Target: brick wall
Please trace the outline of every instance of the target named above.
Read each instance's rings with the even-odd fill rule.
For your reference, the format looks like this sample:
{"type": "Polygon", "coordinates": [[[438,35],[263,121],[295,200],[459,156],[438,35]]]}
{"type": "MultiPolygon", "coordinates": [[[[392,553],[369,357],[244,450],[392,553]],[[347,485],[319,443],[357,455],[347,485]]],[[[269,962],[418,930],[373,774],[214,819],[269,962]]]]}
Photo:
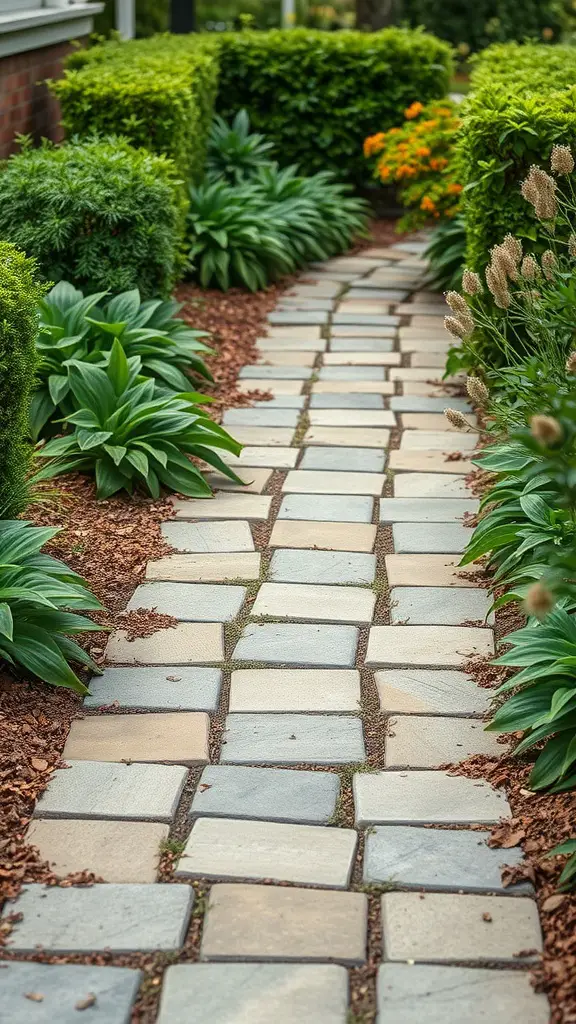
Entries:
{"type": "Polygon", "coordinates": [[[14,143],[14,133],[30,133],[37,141],[43,136],[58,142],[62,136],[58,103],[52,96],[44,83],[44,79],[61,76],[63,59],[72,48],[70,43],[64,42],[18,54],[0,58],[0,158],[4,158],[17,148],[14,143]]]}

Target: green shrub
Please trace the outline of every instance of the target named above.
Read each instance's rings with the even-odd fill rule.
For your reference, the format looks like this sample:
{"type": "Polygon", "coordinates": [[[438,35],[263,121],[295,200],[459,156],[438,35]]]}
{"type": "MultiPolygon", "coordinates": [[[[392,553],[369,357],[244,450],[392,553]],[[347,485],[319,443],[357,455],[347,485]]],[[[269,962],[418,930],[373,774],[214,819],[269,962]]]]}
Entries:
{"type": "Polygon", "coordinates": [[[263,135],[250,132],[250,123],[246,110],[240,110],[230,125],[218,116],[214,118],[209,135],[206,171],[207,177],[211,180],[222,178],[232,184],[240,183],[264,165],[270,163],[270,150],[274,147],[263,135]]]}
{"type": "Polygon", "coordinates": [[[0,237],[14,243],[36,260],[43,275],[54,280],[66,279],[91,291],[122,291],[138,287],[144,298],[168,295],[175,281],[183,217],[182,206],[176,191],[173,165],[165,158],[134,149],[122,140],[92,140],[58,147],[47,144],[38,149],[27,148],[10,158],[0,176],[0,237]]]}
{"type": "Polygon", "coordinates": [[[29,409],[34,387],[37,358],[35,345],[38,328],[37,306],[44,289],[37,283],[35,262],[6,241],[0,243],[0,517],[14,515],[21,511],[26,502],[25,476],[29,465],[31,449],[27,441],[29,409]]]}
{"type": "Polygon", "coordinates": [[[435,0],[403,0],[401,17],[414,26],[424,25],[427,30],[458,47],[462,55],[485,48],[493,43],[517,40],[521,42],[527,38],[547,39],[551,41],[557,41],[563,29],[571,23],[567,0],[523,0],[520,14],[517,0],[477,0],[472,4],[463,0],[443,0],[442,4],[435,0]]]}

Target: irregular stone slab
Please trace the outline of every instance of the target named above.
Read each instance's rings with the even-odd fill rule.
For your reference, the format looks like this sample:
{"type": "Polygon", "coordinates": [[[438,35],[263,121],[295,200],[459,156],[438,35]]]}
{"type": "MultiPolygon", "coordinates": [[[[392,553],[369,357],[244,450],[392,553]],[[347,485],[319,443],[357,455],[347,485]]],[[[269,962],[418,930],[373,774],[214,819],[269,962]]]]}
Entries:
{"type": "Polygon", "coordinates": [[[346,296],[338,302],[337,309],[338,313],[353,314],[384,315],[388,315],[393,311],[390,302],[367,298],[361,299],[350,299],[347,292],[346,296]]]}
{"type": "Polygon", "coordinates": [[[549,1024],[549,1009],[546,997],[535,993],[525,972],[444,966],[390,963],[380,966],[378,974],[378,998],[379,1016],[383,1022],[387,1019],[397,1024],[419,1024],[425,1011],[427,1024],[483,1024],[487,1021],[505,1020],[508,1024],[549,1024]]]}
{"type": "MultiPolygon", "coordinates": [[[[322,501],[318,501],[318,494],[322,492],[306,494],[295,493],[284,497],[278,513],[278,519],[286,519],[343,522],[358,522],[371,523],[373,514],[373,498],[365,496],[338,494],[325,495],[322,501]]],[[[328,474],[338,476],[337,472],[328,474]]]]}
{"type": "Polygon", "coordinates": [[[433,768],[442,764],[458,762],[472,755],[479,754],[497,756],[505,751],[493,733],[487,733],[481,721],[460,718],[438,717],[403,716],[390,720],[390,731],[386,739],[386,750],[385,761],[386,767],[397,768],[409,767],[418,768],[433,768]]]}
{"type": "Polygon", "coordinates": [[[420,381],[444,386],[448,384],[462,383],[464,379],[462,374],[455,374],[445,379],[439,368],[428,368],[400,367],[398,368],[391,368],[389,372],[389,379],[401,381],[420,381]]]}
{"type": "Polygon", "coordinates": [[[431,451],[417,450],[409,451],[404,449],[391,451],[389,458],[389,467],[396,472],[423,472],[439,474],[467,474],[473,471],[474,467],[473,463],[465,458],[457,459],[447,458],[444,453],[431,451]]]}
{"type": "Polygon", "coordinates": [[[106,668],[102,676],[94,676],[90,682],[90,694],[84,698],[84,706],[90,708],[105,708],[113,703],[120,708],[138,708],[149,710],[215,711],[218,705],[222,673],[219,669],[196,667],[178,667],[106,668]]]}
{"type": "Polygon", "coordinates": [[[112,663],[161,665],[202,664],[222,661],[224,657],[223,634],[223,627],[221,623],[191,623],[183,622],[174,627],[162,629],[147,637],[139,637],[132,641],[127,639],[127,633],[120,629],[111,634],[106,649],[106,659],[112,663]]]}
{"type": "Polygon", "coordinates": [[[260,364],[243,366],[239,373],[240,379],[283,380],[308,380],[312,375],[312,368],[303,366],[264,366],[260,364]]]}
{"type": "Polygon", "coordinates": [[[354,350],[340,350],[336,351],[332,350],[324,355],[323,366],[382,366],[384,367],[400,365],[400,361],[401,357],[399,352],[392,351],[354,350]]]}
{"type": "Polygon", "coordinates": [[[478,446],[479,435],[473,432],[467,433],[460,432],[455,436],[450,435],[447,431],[436,431],[414,430],[403,433],[401,441],[401,449],[450,452],[461,451],[472,451],[478,446]]]}
{"type": "Polygon", "coordinates": [[[250,879],[284,881],[305,885],[345,888],[349,883],[357,842],[357,833],[351,829],[263,821],[216,818],[201,818],[195,823],[175,872],[178,878],[203,877],[230,880],[250,879]]]}
{"type": "Polygon", "coordinates": [[[357,827],[363,828],[375,824],[397,825],[450,824],[493,824],[511,813],[505,795],[482,780],[450,775],[441,771],[385,771],[376,773],[356,773],[353,778],[353,786],[357,827]]]}
{"type": "Polygon", "coordinates": [[[327,270],[337,270],[343,272],[354,272],[357,274],[362,274],[374,269],[375,265],[373,260],[362,257],[352,257],[346,256],[344,257],[337,257],[318,265],[314,264],[313,266],[320,266],[327,270]]]}
{"type": "MultiPolygon", "coordinates": [[[[447,587],[474,588],[477,584],[475,580],[476,574],[474,565],[458,568],[459,558],[438,554],[420,555],[394,554],[385,556],[386,572],[390,586],[407,586],[411,587],[420,586],[426,587],[432,584],[437,587],[447,587]]],[[[477,573],[479,582],[484,578],[480,568],[477,573]]]]}
{"type": "Polygon", "coordinates": [[[490,691],[480,687],[463,672],[445,670],[439,671],[420,669],[398,670],[389,669],[375,673],[375,680],[383,713],[445,715],[462,716],[481,715],[488,709],[491,697],[490,691]]]}
{"type": "Polygon", "coordinates": [[[319,622],[371,623],[377,596],[368,588],[352,587],[331,587],[315,585],[272,583],[263,583],[251,611],[252,616],[265,616],[319,622]]]}
{"type": "Polygon", "coordinates": [[[303,445],[336,445],[362,447],[373,447],[382,449],[388,447],[390,434],[389,430],[384,428],[356,427],[344,428],[346,427],[313,426],[306,433],[303,440],[303,445]]]}
{"type": "Polygon", "coordinates": [[[301,325],[305,326],[312,325],[325,325],[328,321],[328,313],[320,311],[295,311],[291,312],[272,312],[268,314],[268,322],[273,325],[283,326],[284,325],[301,325]]]}
{"type": "Polygon", "coordinates": [[[374,581],[376,570],[376,555],[353,552],[296,550],[279,550],[274,551],[269,570],[269,578],[275,582],[298,583],[341,584],[369,584],[374,581]]]}
{"type": "Polygon", "coordinates": [[[258,365],[283,366],[298,366],[313,367],[318,352],[314,351],[303,352],[302,350],[291,350],[284,346],[282,350],[267,350],[262,344],[258,350],[259,354],[258,365]]]}
{"type": "Polygon", "coordinates": [[[311,326],[272,326],[267,329],[267,341],[270,339],[281,340],[285,342],[285,347],[292,347],[293,342],[297,340],[320,340],[322,330],[321,326],[309,325],[311,326]]]}
{"type": "Polygon", "coordinates": [[[394,385],[391,381],[379,380],[319,380],[312,385],[312,394],[327,394],[349,392],[357,394],[366,393],[372,393],[384,395],[390,395],[394,394],[394,385]]]}
{"type": "Polygon", "coordinates": [[[274,623],[256,624],[252,623],[245,627],[234,651],[233,660],[244,661],[252,661],[307,666],[350,667],[354,665],[358,635],[358,630],[352,625],[323,625],[294,623],[274,623]]]}
{"type": "Polygon", "coordinates": [[[434,498],[406,498],[395,497],[380,499],[380,521],[387,523],[450,523],[454,520],[462,521],[466,515],[470,516],[477,513],[480,504],[476,499],[434,498]]]}
{"type": "MultiPolygon", "coordinates": [[[[444,370],[446,366],[447,356],[447,346],[440,352],[435,351],[413,352],[410,358],[410,365],[413,367],[429,367],[438,368],[444,370]]],[[[440,344],[436,342],[436,347],[440,348],[440,344]]]]}
{"type": "Polygon", "coordinates": [[[151,713],[143,714],[96,716],[73,720],[62,756],[64,760],[71,759],[90,761],[124,761],[161,762],[169,764],[202,764],[208,761],[208,741],[209,719],[206,713],[151,713]]]}
{"type": "Polygon", "coordinates": [[[256,340],[256,345],[259,350],[269,352],[282,352],[288,350],[295,352],[307,353],[310,352],[315,354],[326,349],[326,340],[318,337],[289,338],[291,339],[267,337],[261,337],[256,340]]]}
{"type": "Polygon", "coordinates": [[[314,394],[311,396],[310,409],[365,409],[384,410],[384,401],[381,395],[345,393],[339,393],[325,395],[321,394],[314,394]]]}
{"type": "Polygon", "coordinates": [[[332,322],[334,326],[346,326],[350,325],[359,326],[372,326],[376,327],[391,326],[398,326],[400,321],[397,315],[368,314],[358,313],[345,313],[337,312],[333,315],[332,322]]]}
{"type": "Polygon", "coordinates": [[[248,521],[232,521],[199,522],[195,523],[187,522],[166,522],[161,524],[162,537],[176,550],[183,552],[231,552],[254,551],[254,543],[248,521]]]}
{"type": "Polygon", "coordinates": [[[66,758],[70,768],[57,770],[50,780],[46,789],[41,795],[33,814],[38,818],[125,819],[170,822],[174,816],[188,773],[184,767],[143,764],[132,764],[89,761],[76,761],[66,758]]]}
{"type": "MultiPolygon", "coordinates": [[[[457,523],[435,522],[421,523],[417,522],[394,523],[392,530],[393,535],[394,549],[396,553],[463,553],[472,537],[472,528],[457,523]]],[[[432,504],[435,499],[429,499],[428,504],[432,504]]]]}
{"type": "Polygon", "coordinates": [[[230,714],[226,720],[226,730],[220,761],[224,764],[345,764],[362,762],[365,757],[362,723],[358,718],[340,715],[272,714],[230,714]]]}
{"type": "Polygon", "coordinates": [[[299,468],[303,470],[346,471],[377,473],[382,473],[384,469],[386,458],[385,452],[372,449],[352,448],[343,446],[323,448],[318,446],[306,448],[299,468]]]}
{"type": "Polygon", "coordinates": [[[366,661],[366,666],[407,665],[441,667],[459,667],[475,655],[494,656],[493,631],[487,628],[431,625],[433,626],[373,626],[370,631],[366,661]]]}
{"type": "Polygon", "coordinates": [[[360,381],[365,380],[384,381],[385,377],[385,371],[383,367],[377,366],[345,366],[323,366],[320,370],[319,377],[320,381],[360,381]]]}
{"type": "Polygon", "coordinates": [[[468,498],[471,493],[468,487],[464,476],[432,473],[400,473],[394,479],[394,494],[396,498],[445,498],[449,499],[468,498]]]}
{"type": "Polygon", "coordinates": [[[22,914],[22,920],[15,923],[10,935],[10,952],[33,953],[40,944],[47,953],[92,953],[107,950],[113,953],[167,951],[178,950],[184,942],[192,909],[194,895],[192,887],[187,885],[126,885],[110,884],[79,888],[46,887],[38,884],[26,885],[15,901],[4,905],[4,914],[13,913],[22,914]]]}
{"type": "Polygon", "coordinates": [[[502,865],[516,865],[522,862],[522,852],[520,848],[506,850],[489,848],[486,841],[488,833],[460,830],[443,830],[402,826],[381,826],[371,829],[367,836],[363,880],[369,883],[385,882],[393,879],[396,886],[440,891],[491,892],[507,895],[531,892],[530,883],[524,883],[505,889],[500,878],[502,865]]]}
{"type": "Polygon", "coordinates": [[[339,282],[327,280],[323,280],[311,285],[297,284],[284,293],[284,298],[292,296],[301,297],[308,297],[323,296],[332,298],[339,294],[342,290],[342,286],[339,282]]]}
{"type": "Polygon", "coordinates": [[[138,586],[127,606],[127,610],[143,608],[155,609],[159,614],[171,615],[182,621],[230,622],[239,614],[246,595],[246,588],[241,586],[225,586],[163,582],[146,584],[138,586]]]}
{"type": "Polygon", "coordinates": [[[309,412],[309,421],[311,426],[358,427],[378,427],[385,426],[392,427],[396,426],[396,420],[394,414],[387,410],[345,409],[323,409],[309,412]]]}
{"type": "Polygon", "coordinates": [[[230,712],[330,712],[357,711],[360,700],[360,673],[355,670],[323,669],[240,669],[232,672],[229,706],[230,712]]]}
{"type": "Polygon", "coordinates": [[[173,501],[176,519],[199,520],[206,519],[211,520],[224,519],[267,520],[269,513],[272,498],[265,496],[219,492],[211,499],[177,499],[173,501]]]}
{"type": "MultiPolygon", "coordinates": [[[[287,469],[295,466],[301,449],[293,447],[282,447],[248,446],[243,449],[239,457],[235,457],[227,453],[224,460],[235,469],[243,467],[261,467],[287,469]]],[[[303,402],[304,397],[288,395],[273,399],[275,403],[289,400],[303,402]]]]}
{"type": "Polygon", "coordinates": [[[212,887],[202,940],[201,959],[215,960],[306,961],[336,961],[349,966],[365,962],[366,951],[367,902],[365,894],[255,885],[221,884],[212,887]]]}
{"type": "Polygon", "coordinates": [[[156,580],[191,582],[225,582],[233,580],[257,580],[260,575],[260,554],[255,552],[238,553],[188,554],[168,556],[146,564],[146,580],[156,580]]]}
{"type": "MultiPolygon", "coordinates": [[[[255,392],[269,392],[275,396],[288,395],[300,395],[302,390],[303,381],[286,379],[282,380],[276,379],[261,379],[252,378],[244,380],[237,380],[236,385],[238,390],[242,393],[247,394],[251,394],[255,392]]],[[[284,341],[279,340],[280,347],[284,347],[284,341]]],[[[319,343],[313,342],[314,346],[319,343]]]]}
{"type": "Polygon", "coordinates": [[[382,299],[394,303],[404,301],[408,296],[408,291],[388,288],[360,287],[356,286],[349,289],[346,293],[346,297],[350,299],[382,299]]]}
{"type": "Polygon", "coordinates": [[[302,297],[297,295],[288,295],[284,294],[281,299],[276,308],[276,312],[286,312],[292,310],[298,310],[303,311],[308,310],[330,312],[334,306],[334,301],[329,298],[302,297]]]}
{"type": "Polygon", "coordinates": [[[333,324],[330,331],[331,338],[344,338],[361,336],[365,338],[370,337],[383,339],[395,338],[396,334],[396,327],[383,325],[379,326],[355,325],[337,325],[333,324]]]}
{"type": "Polygon", "coordinates": [[[278,446],[282,447],[291,445],[294,434],[294,428],[253,426],[236,426],[234,429],[234,436],[237,441],[243,445],[278,446]]]}
{"type": "Polygon", "coordinates": [[[276,408],[271,409],[259,408],[238,408],[225,410],[222,422],[226,425],[295,427],[298,419],[298,409],[276,408]]]}
{"type": "Polygon", "coordinates": [[[190,1024],[190,1007],[194,1007],[195,1024],[265,1024],[300,1024],[304,1021],[312,1021],[316,1024],[345,1024],[348,1000],[348,978],[344,968],[336,965],[288,964],[254,964],[183,964],[169,967],[165,975],[158,1024],[190,1024]]]}
{"type": "Polygon", "coordinates": [[[287,493],[303,494],[351,495],[370,495],[379,496],[382,492],[386,479],[385,474],[329,471],[310,471],[297,469],[289,472],[282,486],[282,492],[287,493]]]}
{"type": "Polygon", "coordinates": [[[432,625],[436,624],[453,625],[474,621],[481,623],[493,624],[494,616],[490,611],[492,600],[488,591],[481,588],[460,588],[454,589],[438,587],[417,587],[413,588],[394,588],[390,594],[392,624],[432,625]]]}
{"type": "MultiPolygon", "coordinates": [[[[78,1005],[90,995],[95,995],[95,1001],[91,1007],[91,1021],[95,1024],[129,1024],[133,1004],[136,998],[142,976],[140,971],[126,968],[71,964],[44,964],[33,962],[5,961],[2,965],[2,996],[6,1022],[12,1024],[72,1024],[78,1023],[78,1005]],[[39,992],[43,997],[40,1002],[32,1002],[23,996],[30,992],[39,992]]],[[[340,1024],[340,1017],[326,1018],[327,1024],[340,1024]]],[[[340,968],[327,967],[320,970],[344,970],[340,968]]]]}
{"type": "Polygon", "coordinates": [[[392,352],[394,345],[394,338],[395,330],[390,328],[390,335],[385,337],[356,337],[348,336],[331,338],[329,348],[331,352],[392,352]]]}
{"type": "Polygon", "coordinates": [[[56,875],[62,878],[69,874],[88,870],[109,883],[152,883],[156,882],[160,852],[160,844],[168,838],[169,828],[167,824],[128,821],[51,820],[34,820],[26,835],[26,841],[37,847],[42,858],[48,861],[56,875]]]}
{"type": "Polygon", "coordinates": [[[393,411],[405,414],[410,413],[418,414],[429,413],[438,413],[443,414],[445,409],[449,407],[470,414],[474,413],[472,407],[468,401],[450,396],[443,397],[431,397],[416,395],[393,396],[390,400],[390,407],[393,411]]]}
{"type": "MultiPolygon", "coordinates": [[[[442,431],[460,435],[461,431],[450,423],[443,413],[439,412],[416,412],[408,413],[401,413],[401,421],[403,429],[411,430],[442,431]]],[[[467,412],[466,417],[467,422],[473,427],[477,429],[478,425],[477,417],[467,412]]]]}
{"type": "Polygon", "coordinates": [[[312,521],[277,520],[273,528],[270,540],[270,547],[299,548],[315,548],[327,550],[339,550],[372,552],[376,535],[375,525],[352,523],[316,523],[312,521]]]}
{"type": "Polygon", "coordinates": [[[217,472],[209,472],[205,474],[206,482],[215,490],[234,492],[245,494],[261,494],[266,487],[272,476],[272,472],[270,469],[258,468],[242,469],[237,469],[237,474],[243,482],[238,483],[217,472]]]}
{"type": "Polygon", "coordinates": [[[526,898],[512,899],[500,896],[468,895],[427,893],[424,897],[417,893],[394,892],[384,894],[382,901],[384,944],[387,959],[441,962],[453,960],[478,962],[489,961],[516,964],[535,960],[535,952],[520,958],[519,953],[526,951],[540,951],[543,946],[536,902],[526,898]]]}
{"type": "Polygon", "coordinates": [[[315,824],[326,824],[334,815],[340,790],[340,781],[338,775],[327,772],[251,767],[235,765],[209,765],[203,771],[192,804],[190,813],[192,817],[220,817],[269,820],[315,824]]]}

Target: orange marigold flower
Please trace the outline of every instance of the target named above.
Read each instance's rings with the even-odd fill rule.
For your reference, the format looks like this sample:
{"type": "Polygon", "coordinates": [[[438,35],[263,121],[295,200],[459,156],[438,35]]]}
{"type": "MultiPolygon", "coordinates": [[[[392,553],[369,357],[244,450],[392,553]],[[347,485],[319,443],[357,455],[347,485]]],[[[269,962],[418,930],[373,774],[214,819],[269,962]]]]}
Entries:
{"type": "Polygon", "coordinates": [[[378,172],[380,177],[383,181],[389,178],[391,171],[390,167],[386,165],[378,164],[378,172]]]}
{"type": "Polygon", "coordinates": [[[380,151],[384,146],[385,134],[381,132],[369,137],[364,140],[363,148],[365,157],[368,157],[380,151]]]}
{"type": "Polygon", "coordinates": [[[428,196],[424,196],[420,204],[420,208],[425,211],[432,213],[436,211],[436,205],[432,199],[428,196]]]}
{"type": "Polygon", "coordinates": [[[460,194],[464,188],[461,184],[453,183],[448,185],[446,190],[448,194],[455,195],[460,194]]]}
{"type": "Polygon", "coordinates": [[[442,116],[446,117],[451,116],[453,112],[448,108],[437,107],[433,110],[438,116],[442,116]]]}
{"type": "Polygon", "coordinates": [[[434,119],[421,122],[420,127],[425,128],[432,129],[438,127],[438,121],[434,119]]]}
{"type": "Polygon", "coordinates": [[[405,109],[404,114],[405,118],[409,120],[416,118],[424,109],[423,104],[418,101],[414,101],[409,107],[405,109]]]}
{"type": "Polygon", "coordinates": [[[398,127],[395,127],[388,130],[387,135],[396,135],[401,133],[402,129],[398,127]]]}
{"type": "Polygon", "coordinates": [[[419,147],[416,151],[417,156],[421,157],[425,157],[429,156],[431,152],[430,148],[426,146],[421,146],[423,147],[419,147]]]}

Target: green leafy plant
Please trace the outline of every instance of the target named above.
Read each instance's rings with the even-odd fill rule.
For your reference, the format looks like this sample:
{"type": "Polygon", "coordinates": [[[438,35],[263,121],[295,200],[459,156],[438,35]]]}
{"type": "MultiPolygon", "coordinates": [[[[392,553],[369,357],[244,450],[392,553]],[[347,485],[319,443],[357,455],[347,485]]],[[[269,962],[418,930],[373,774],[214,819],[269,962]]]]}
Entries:
{"type": "Polygon", "coordinates": [[[89,691],[68,664],[75,661],[99,673],[98,666],[70,636],[89,631],[101,631],[103,627],[73,610],[101,609],[101,604],[90,592],[85,581],[61,562],[42,552],[42,547],[59,532],[56,528],[38,527],[21,520],[0,520],[0,659],[52,685],[67,687],[83,695],[89,691]]]}
{"type": "Polygon", "coordinates": [[[559,889],[566,890],[576,888],[576,838],[566,841],[554,847],[547,856],[551,857],[566,854],[571,855],[565,865],[559,879],[559,889]]]}
{"type": "Polygon", "coordinates": [[[466,244],[466,232],[464,218],[458,214],[451,220],[443,221],[434,228],[430,241],[423,257],[428,261],[430,279],[428,284],[439,290],[460,289],[462,284],[462,276],[465,264],[466,244]]]}
{"type": "Polygon", "coordinates": [[[466,57],[470,52],[480,50],[494,43],[509,40],[525,41],[530,38],[545,38],[551,42],[557,42],[563,30],[573,23],[573,15],[568,4],[554,0],[525,0],[522,9],[522,19],[518,18],[518,8],[515,0],[479,0],[473,5],[457,0],[449,0],[440,5],[434,0],[404,0],[402,8],[402,19],[415,26],[425,26],[428,31],[453,43],[462,57],[466,57]]]}
{"type": "Polygon", "coordinates": [[[209,135],[206,171],[209,180],[216,180],[222,178],[231,184],[240,183],[255,172],[261,166],[269,162],[272,143],[266,140],[264,136],[258,133],[251,133],[248,114],[244,109],[236,114],[230,126],[223,118],[216,116],[213,120],[209,135]]]}
{"type": "Polygon", "coordinates": [[[212,493],[201,472],[190,457],[206,462],[236,482],[242,482],[213,449],[222,449],[238,455],[242,448],[228,433],[198,407],[207,397],[194,392],[161,396],[156,395],[154,381],[140,376],[141,360],[136,356],[127,358],[120,342],[115,338],[106,368],[72,360],[69,367],[70,390],[77,410],[64,420],[74,431],[49,441],[38,449],[38,458],[49,460],[33,479],[39,481],[67,472],[94,472],[98,497],[105,498],[121,490],[132,492],[136,486],[143,488],[153,497],[159,497],[161,486],[192,497],[207,497],[212,493]]]}
{"type": "Polygon", "coordinates": [[[31,427],[33,436],[37,438],[48,422],[58,414],[67,415],[75,410],[70,393],[69,367],[72,360],[106,365],[115,338],[119,341],[127,357],[138,356],[141,360],[142,373],[155,379],[159,389],[178,392],[187,391],[190,386],[190,374],[212,381],[212,376],[199,354],[212,352],[200,339],[205,336],[205,332],[194,330],[176,316],[181,307],[177,301],[156,299],[142,303],[137,289],[110,298],[103,292],[86,296],[67,282],[60,282],[40,302],[40,329],[37,346],[40,359],[38,370],[40,385],[33,397],[31,408],[31,427]]]}

